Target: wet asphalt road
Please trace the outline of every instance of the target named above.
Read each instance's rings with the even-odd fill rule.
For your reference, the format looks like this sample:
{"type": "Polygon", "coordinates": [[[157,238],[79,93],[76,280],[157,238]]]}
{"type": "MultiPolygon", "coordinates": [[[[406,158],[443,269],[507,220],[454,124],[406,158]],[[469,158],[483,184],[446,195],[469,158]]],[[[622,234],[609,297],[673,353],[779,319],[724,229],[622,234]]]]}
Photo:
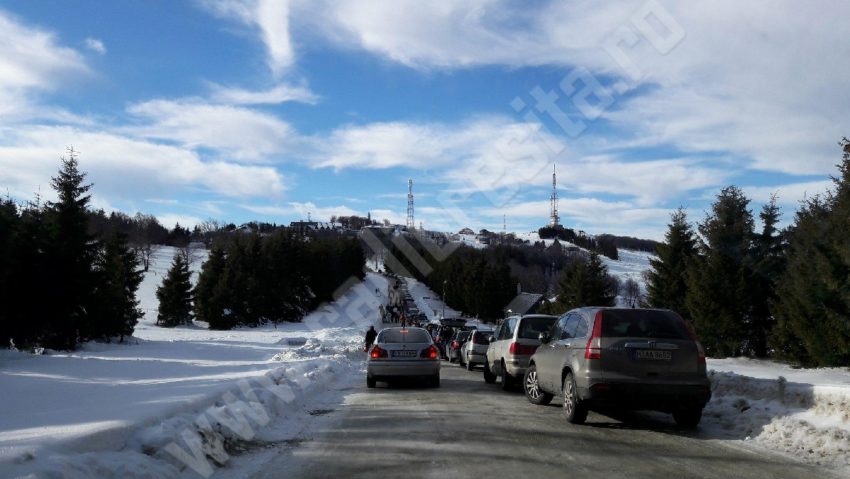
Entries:
{"type": "Polygon", "coordinates": [[[561,416],[560,398],[556,397],[550,406],[535,406],[529,403],[521,392],[503,392],[499,386],[484,383],[480,369],[470,372],[444,362],[442,370],[442,387],[438,389],[421,388],[410,385],[388,388],[380,382],[377,389],[367,389],[364,378],[361,385],[347,394],[344,401],[308,439],[266,463],[257,478],[295,477],[470,478],[532,477],[609,478],[790,478],[835,477],[816,467],[798,463],[781,456],[742,449],[738,443],[710,437],[706,432],[684,432],[677,429],[671,416],[633,414],[617,419],[591,412],[585,426],[570,426],[561,416]]]}

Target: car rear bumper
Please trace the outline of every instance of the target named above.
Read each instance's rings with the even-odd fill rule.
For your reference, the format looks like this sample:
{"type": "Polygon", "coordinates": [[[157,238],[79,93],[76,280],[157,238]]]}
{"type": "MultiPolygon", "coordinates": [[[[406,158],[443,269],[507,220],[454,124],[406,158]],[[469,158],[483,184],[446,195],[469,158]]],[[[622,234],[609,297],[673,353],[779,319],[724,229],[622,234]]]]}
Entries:
{"type": "Polygon", "coordinates": [[[587,400],[597,405],[614,405],[631,409],[645,409],[670,412],[683,407],[704,407],[711,398],[710,386],[707,379],[705,383],[689,384],[673,384],[615,383],[597,382],[586,388],[578,388],[579,397],[583,400],[587,400]]]}
{"type": "Polygon", "coordinates": [[[367,374],[375,378],[398,377],[427,376],[433,376],[439,373],[440,369],[440,364],[439,360],[417,360],[413,361],[372,361],[367,364],[367,374]]]}

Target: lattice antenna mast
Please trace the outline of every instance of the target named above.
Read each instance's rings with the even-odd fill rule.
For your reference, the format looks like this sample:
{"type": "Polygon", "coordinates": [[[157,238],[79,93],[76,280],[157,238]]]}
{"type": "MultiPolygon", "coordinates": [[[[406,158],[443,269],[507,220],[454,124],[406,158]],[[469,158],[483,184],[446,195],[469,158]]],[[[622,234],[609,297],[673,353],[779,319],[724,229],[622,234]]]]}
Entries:
{"type": "Polygon", "coordinates": [[[414,207],[413,184],[413,180],[409,178],[408,183],[408,190],[407,221],[407,228],[411,231],[415,229],[414,214],[414,207]]]}
{"type": "Polygon", "coordinates": [[[557,190],[556,175],[555,166],[553,163],[552,187],[552,191],[550,199],[550,226],[557,226],[560,224],[560,220],[558,212],[558,203],[557,190]]]}

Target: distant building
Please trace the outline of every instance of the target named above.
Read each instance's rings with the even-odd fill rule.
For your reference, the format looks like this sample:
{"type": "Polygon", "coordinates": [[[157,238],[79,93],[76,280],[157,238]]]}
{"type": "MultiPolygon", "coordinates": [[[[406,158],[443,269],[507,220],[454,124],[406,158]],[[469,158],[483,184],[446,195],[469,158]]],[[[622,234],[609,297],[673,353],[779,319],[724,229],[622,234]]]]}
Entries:
{"type": "Polygon", "coordinates": [[[474,231],[469,228],[464,228],[460,230],[458,234],[467,235],[474,235],[475,233],[474,231]]]}

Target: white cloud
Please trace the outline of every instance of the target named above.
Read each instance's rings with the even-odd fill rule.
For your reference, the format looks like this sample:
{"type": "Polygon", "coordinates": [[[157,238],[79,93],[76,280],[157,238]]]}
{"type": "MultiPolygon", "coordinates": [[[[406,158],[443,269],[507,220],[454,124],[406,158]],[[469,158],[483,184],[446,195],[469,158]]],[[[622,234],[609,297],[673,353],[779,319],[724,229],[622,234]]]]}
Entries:
{"type": "Polygon", "coordinates": [[[557,163],[560,185],[574,192],[615,194],[636,198],[640,205],[648,206],[686,192],[720,185],[729,177],[728,172],[694,159],[623,160],[615,156],[590,155],[582,151],[587,146],[579,144],[566,148],[558,138],[532,124],[518,123],[502,117],[481,117],[453,124],[392,122],[343,127],[333,132],[328,139],[315,139],[319,150],[313,163],[314,167],[381,169],[399,167],[431,170],[431,179],[448,183],[462,192],[493,192],[503,189],[516,193],[523,188],[546,187],[551,180],[551,164],[557,163]]]}
{"type": "Polygon", "coordinates": [[[829,191],[834,191],[835,184],[830,180],[825,180],[821,181],[816,181],[802,182],[770,186],[749,186],[741,187],[747,197],[757,204],[764,204],[770,201],[772,195],[776,195],[777,204],[781,205],[787,208],[796,209],[800,202],[804,200],[829,191]]]}
{"type": "Polygon", "coordinates": [[[102,41],[96,38],[88,37],[84,41],[87,48],[101,55],[107,54],[107,49],[102,41]]]}
{"type": "Polygon", "coordinates": [[[89,71],[82,56],[76,51],[58,44],[53,34],[39,28],[25,25],[0,8],[0,73],[0,118],[29,118],[57,112],[48,112],[42,109],[35,112],[36,94],[43,91],[51,91],[77,76],[88,74],[89,71]]]}
{"type": "Polygon", "coordinates": [[[269,217],[284,217],[291,218],[295,217],[306,220],[309,214],[310,218],[315,221],[329,221],[331,216],[350,216],[352,215],[365,216],[365,215],[345,205],[331,206],[318,206],[311,202],[291,202],[284,205],[260,205],[244,204],[240,206],[249,211],[269,217]]]}
{"type": "MultiPolygon", "coordinates": [[[[850,64],[842,59],[850,57],[845,18],[850,14],[850,4],[835,2],[804,7],[790,0],[776,2],[723,0],[707,3],[624,0],[602,3],[589,0],[552,1],[530,7],[526,3],[506,0],[463,0],[432,3],[413,0],[378,0],[366,3],[352,0],[294,3],[291,23],[304,24],[340,49],[360,49],[391,61],[421,69],[455,69],[497,64],[513,67],[552,65],[563,67],[565,76],[575,66],[585,67],[597,74],[609,74],[627,90],[635,91],[626,71],[606,50],[622,31],[636,35],[633,48],[620,43],[621,52],[638,68],[644,88],[633,101],[618,101],[605,118],[648,144],[670,144],[688,152],[728,152],[741,158],[745,166],[794,174],[822,174],[832,171],[837,155],[834,143],[850,130],[850,120],[846,115],[850,102],[850,64]],[[651,47],[652,37],[639,32],[643,7],[672,19],[671,27],[680,28],[685,38],[672,49],[651,47]]],[[[660,38],[667,34],[656,18],[648,21],[660,38]]],[[[558,84],[542,84],[542,89],[559,92],[558,84]]],[[[527,96],[527,91],[516,91],[517,96],[527,96]]]]}
{"type": "Polygon", "coordinates": [[[249,105],[278,104],[288,102],[298,102],[310,104],[315,104],[319,101],[319,97],[303,84],[299,86],[284,84],[278,84],[269,89],[263,90],[251,90],[235,87],[228,87],[212,83],[212,99],[220,103],[234,105],[249,105]]]}
{"type": "Polygon", "coordinates": [[[199,100],[153,100],[131,105],[128,109],[129,113],[149,123],[125,128],[121,131],[143,138],[171,141],[188,148],[204,148],[219,150],[232,159],[244,161],[267,161],[269,157],[281,152],[288,141],[292,140],[294,133],[290,125],[274,116],[245,108],[209,103],[199,100]]]}
{"type": "Polygon", "coordinates": [[[274,168],[262,166],[249,166],[217,161],[203,162],[195,152],[179,147],[148,142],[106,132],[93,132],[65,126],[57,127],[32,125],[25,128],[0,130],[0,184],[9,188],[12,194],[22,199],[29,199],[38,188],[46,197],[50,198],[49,181],[59,168],[58,157],[64,153],[65,147],[72,143],[80,153],[81,169],[87,172],[101,198],[114,204],[128,200],[150,197],[168,197],[177,188],[185,192],[240,198],[280,196],[285,191],[284,177],[274,168]]]}
{"type": "Polygon", "coordinates": [[[295,55],[290,36],[289,28],[290,18],[290,0],[201,0],[201,5],[218,16],[231,19],[246,25],[257,28],[260,39],[265,46],[268,66],[275,76],[279,77],[286,73],[295,61],[295,55]]]}

